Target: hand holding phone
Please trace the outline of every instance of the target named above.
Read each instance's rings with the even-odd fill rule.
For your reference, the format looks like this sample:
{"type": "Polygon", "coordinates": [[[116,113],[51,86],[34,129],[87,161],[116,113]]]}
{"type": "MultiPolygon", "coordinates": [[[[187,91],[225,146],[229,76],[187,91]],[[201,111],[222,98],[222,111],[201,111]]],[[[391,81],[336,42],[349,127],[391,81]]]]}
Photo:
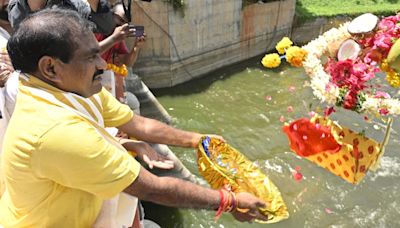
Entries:
{"type": "Polygon", "coordinates": [[[144,26],[138,25],[129,25],[129,30],[131,30],[129,31],[134,30],[129,36],[137,37],[141,37],[144,36],[144,26]]]}

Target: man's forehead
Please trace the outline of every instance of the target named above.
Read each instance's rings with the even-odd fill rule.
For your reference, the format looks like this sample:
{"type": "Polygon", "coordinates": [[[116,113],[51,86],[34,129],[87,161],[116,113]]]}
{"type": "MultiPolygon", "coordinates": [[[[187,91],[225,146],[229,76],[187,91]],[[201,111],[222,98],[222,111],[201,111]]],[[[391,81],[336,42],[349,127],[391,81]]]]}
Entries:
{"type": "Polygon", "coordinates": [[[100,51],[100,47],[98,42],[95,37],[93,33],[86,33],[88,34],[83,34],[79,37],[77,39],[78,43],[78,47],[77,52],[79,52],[84,55],[87,54],[96,53],[100,51]]]}

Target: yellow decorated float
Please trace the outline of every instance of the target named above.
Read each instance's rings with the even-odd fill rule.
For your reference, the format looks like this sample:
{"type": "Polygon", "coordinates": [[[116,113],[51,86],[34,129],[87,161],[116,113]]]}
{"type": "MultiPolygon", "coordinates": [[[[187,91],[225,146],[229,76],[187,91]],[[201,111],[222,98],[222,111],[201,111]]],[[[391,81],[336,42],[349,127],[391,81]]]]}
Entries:
{"type": "MultiPolygon", "coordinates": [[[[286,206],[277,187],[272,182],[265,174],[261,172],[259,168],[255,165],[237,150],[219,139],[207,137],[203,137],[198,146],[198,159],[197,159],[199,171],[204,178],[209,183],[212,188],[217,189],[223,188],[224,186],[229,185],[233,192],[248,192],[253,194],[266,202],[267,206],[266,208],[259,208],[260,212],[268,217],[268,221],[265,223],[274,223],[288,218],[289,214],[286,206]]],[[[261,223],[262,221],[256,221],[261,223]]]]}

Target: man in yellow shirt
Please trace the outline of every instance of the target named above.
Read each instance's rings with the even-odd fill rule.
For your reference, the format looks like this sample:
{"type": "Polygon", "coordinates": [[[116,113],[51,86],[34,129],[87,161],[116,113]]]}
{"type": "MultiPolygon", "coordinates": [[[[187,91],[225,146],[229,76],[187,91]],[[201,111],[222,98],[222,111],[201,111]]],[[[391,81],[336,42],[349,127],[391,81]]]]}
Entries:
{"type": "Polygon", "coordinates": [[[5,227],[91,227],[95,221],[104,200],[124,191],[141,199],[169,206],[210,209],[222,211],[230,211],[239,221],[250,221],[256,218],[265,219],[258,211],[258,207],[266,206],[263,202],[249,193],[234,194],[223,190],[217,191],[171,177],[158,177],[141,168],[140,164],[133,158],[105,131],[103,127],[116,127],[134,137],[144,141],[195,148],[202,135],[176,129],[157,121],[134,115],[128,107],[119,103],[105,90],[100,86],[101,72],[107,66],[99,54],[100,48],[87,21],[79,17],[78,13],[68,10],[48,9],[29,16],[19,27],[10,39],[8,45],[8,51],[15,69],[21,70],[22,74],[15,110],[9,124],[4,141],[2,162],[1,166],[5,181],[5,191],[0,202],[0,224],[5,227]],[[244,209],[239,212],[236,208],[244,209]]]}

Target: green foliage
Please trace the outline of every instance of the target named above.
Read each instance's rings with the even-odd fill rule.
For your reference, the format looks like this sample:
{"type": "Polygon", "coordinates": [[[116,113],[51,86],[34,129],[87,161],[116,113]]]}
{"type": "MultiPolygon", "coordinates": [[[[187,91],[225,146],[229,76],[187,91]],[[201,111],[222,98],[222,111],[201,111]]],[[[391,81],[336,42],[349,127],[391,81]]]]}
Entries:
{"type": "Polygon", "coordinates": [[[336,102],[336,106],[340,106],[339,107],[343,106],[345,98],[346,95],[348,91],[347,88],[340,88],[339,91],[339,96],[337,98],[336,102]]]}
{"type": "Polygon", "coordinates": [[[296,15],[300,21],[306,21],[312,18],[319,17],[332,17],[341,15],[346,16],[355,16],[359,15],[363,13],[369,12],[373,13],[377,15],[390,15],[400,11],[400,0],[297,0],[296,5],[296,15]]]}

